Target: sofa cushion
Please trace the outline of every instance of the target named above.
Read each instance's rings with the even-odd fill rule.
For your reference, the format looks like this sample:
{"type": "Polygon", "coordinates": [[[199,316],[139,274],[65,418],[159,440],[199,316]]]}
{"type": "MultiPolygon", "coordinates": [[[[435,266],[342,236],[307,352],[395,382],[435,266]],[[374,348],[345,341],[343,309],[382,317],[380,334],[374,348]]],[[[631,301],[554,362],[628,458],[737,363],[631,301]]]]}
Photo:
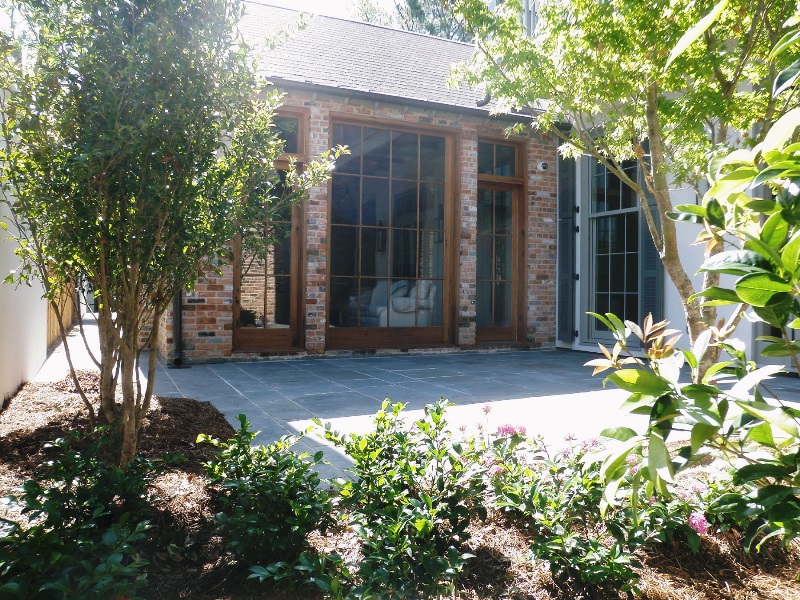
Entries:
{"type": "Polygon", "coordinates": [[[406,313],[409,312],[414,312],[416,309],[416,298],[409,296],[407,297],[402,297],[392,298],[392,303],[391,303],[393,311],[406,313]]]}

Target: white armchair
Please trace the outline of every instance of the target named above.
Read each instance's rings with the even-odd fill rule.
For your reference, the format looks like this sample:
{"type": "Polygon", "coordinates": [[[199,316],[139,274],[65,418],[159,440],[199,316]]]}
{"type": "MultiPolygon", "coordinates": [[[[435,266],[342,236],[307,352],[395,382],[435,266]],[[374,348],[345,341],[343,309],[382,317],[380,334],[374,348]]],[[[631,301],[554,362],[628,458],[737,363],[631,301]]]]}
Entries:
{"type": "Polygon", "coordinates": [[[412,286],[408,291],[407,295],[398,297],[391,297],[388,309],[379,314],[380,326],[401,327],[423,327],[432,325],[432,316],[436,301],[437,287],[431,280],[419,280],[416,286],[412,286]]]}

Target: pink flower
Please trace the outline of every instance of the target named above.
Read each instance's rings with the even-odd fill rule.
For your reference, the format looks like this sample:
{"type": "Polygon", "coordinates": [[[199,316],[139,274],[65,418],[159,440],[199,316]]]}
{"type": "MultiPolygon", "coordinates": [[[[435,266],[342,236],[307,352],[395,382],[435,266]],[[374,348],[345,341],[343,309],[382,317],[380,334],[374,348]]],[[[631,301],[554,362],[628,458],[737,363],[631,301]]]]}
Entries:
{"type": "Polygon", "coordinates": [[[569,433],[565,435],[564,440],[564,441],[569,442],[574,441],[577,439],[575,434],[573,433],[569,433]]]}
{"type": "Polygon", "coordinates": [[[640,467],[640,465],[638,464],[634,464],[629,467],[629,471],[630,475],[635,475],[637,474],[640,467]]]}
{"type": "Polygon", "coordinates": [[[500,425],[497,429],[497,435],[504,437],[512,436],[516,435],[520,436],[524,436],[526,433],[526,428],[522,426],[516,426],[509,424],[500,425]]]}
{"type": "Polygon", "coordinates": [[[482,407],[482,412],[486,415],[488,415],[491,411],[492,409],[490,405],[486,404],[482,407]]]}
{"type": "Polygon", "coordinates": [[[483,465],[487,467],[491,467],[497,464],[496,457],[489,453],[487,453],[483,455],[482,460],[483,465]]]}
{"type": "Polygon", "coordinates": [[[600,446],[600,444],[598,440],[594,438],[588,440],[584,440],[581,444],[581,452],[587,452],[588,450],[596,448],[600,446]]]}
{"type": "Polygon", "coordinates": [[[704,514],[696,512],[692,512],[688,520],[688,526],[695,531],[700,535],[705,535],[707,532],[709,524],[704,514]]]}
{"type": "Polygon", "coordinates": [[[567,458],[571,456],[572,454],[572,448],[568,447],[564,447],[561,452],[563,456],[563,457],[567,458]]]}
{"type": "Polygon", "coordinates": [[[493,478],[498,477],[503,474],[504,470],[503,466],[497,465],[493,465],[487,472],[489,476],[493,478]]]}

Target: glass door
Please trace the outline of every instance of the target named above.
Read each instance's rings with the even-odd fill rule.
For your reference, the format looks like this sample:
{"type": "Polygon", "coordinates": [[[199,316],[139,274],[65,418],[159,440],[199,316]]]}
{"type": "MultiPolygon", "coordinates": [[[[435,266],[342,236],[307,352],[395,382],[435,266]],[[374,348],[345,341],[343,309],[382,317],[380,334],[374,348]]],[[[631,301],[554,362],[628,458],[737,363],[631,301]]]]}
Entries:
{"type": "Polygon", "coordinates": [[[267,351],[298,348],[302,346],[298,285],[300,265],[300,207],[287,205],[269,221],[237,240],[237,258],[235,266],[234,331],[234,351],[267,351]]]}
{"type": "Polygon", "coordinates": [[[517,192],[513,186],[482,184],[478,188],[477,270],[476,313],[477,341],[516,340],[521,319],[518,300],[519,240],[516,231],[517,192]]]}

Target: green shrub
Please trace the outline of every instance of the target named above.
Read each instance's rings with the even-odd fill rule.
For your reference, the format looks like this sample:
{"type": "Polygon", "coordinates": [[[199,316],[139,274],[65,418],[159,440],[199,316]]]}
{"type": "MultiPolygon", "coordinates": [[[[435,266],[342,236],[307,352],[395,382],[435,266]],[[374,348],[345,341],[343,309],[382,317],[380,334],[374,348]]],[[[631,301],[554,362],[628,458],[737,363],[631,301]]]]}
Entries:
{"type": "Polygon", "coordinates": [[[144,585],[143,568],[147,563],[139,558],[134,545],[144,539],[149,525],[143,518],[149,483],[156,470],[152,462],[139,458],[125,471],[116,466],[109,451],[110,439],[103,428],[84,436],[72,433],[47,445],[58,454],[41,466],[35,479],[24,482],[21,496],[9,499],[22,505],[22,511],[35,519],[35,524],[25,531],[19,527],[5,528],[0,544],[0,598],[131,598],[133,593],[144,585]]]}
{"type": "Polygon", "coordinates": [[[405,422],[402,417],[403,404],[384,402],[374,421],[374,430],[366,434],[342,435],[331,431],[330,424],[325,424],[325,437],[344,450],[354,461],[352,472],[356,479],[340,482],[341,505],[349,510],[351,526],[362,542],[363,557],[354,574],[360,582],[349,595],[356,598],[385,597],[389,589],[393,598],[430,597],[453,590],[455,579],[471,555],[463,551],[463,544],[468,538],[467,528],[475,511],[485,519],[485,510],[481,503],[481,482],[478,457],[474,444],[457,442],[449,431],[444,417],[448,402],[442,399],[425,408],[424,417],[412,423],[405,422]]]}
{"type": "Polygon", "coordinates": [[[217,447],[216,455],[206,466],[213,494],[222,509],[216,516],[217,525],[227,547],[241,561],[249,565],[295,560],[307,546],[306,535],[314,529],[326,529],[333,521],[329,494],[320,488],[320,478],[314,467],[322,461],[322,451],[312,457],[307,453],[297,453],[290,450],[300,437],[287,435],[269,446],[250,446],[257,433],[249,431],[250,425],[244,414],[237,416],[241,425],[231,440],[221,442],[201,433],[197,442],[208,442],[217,447]]]}

